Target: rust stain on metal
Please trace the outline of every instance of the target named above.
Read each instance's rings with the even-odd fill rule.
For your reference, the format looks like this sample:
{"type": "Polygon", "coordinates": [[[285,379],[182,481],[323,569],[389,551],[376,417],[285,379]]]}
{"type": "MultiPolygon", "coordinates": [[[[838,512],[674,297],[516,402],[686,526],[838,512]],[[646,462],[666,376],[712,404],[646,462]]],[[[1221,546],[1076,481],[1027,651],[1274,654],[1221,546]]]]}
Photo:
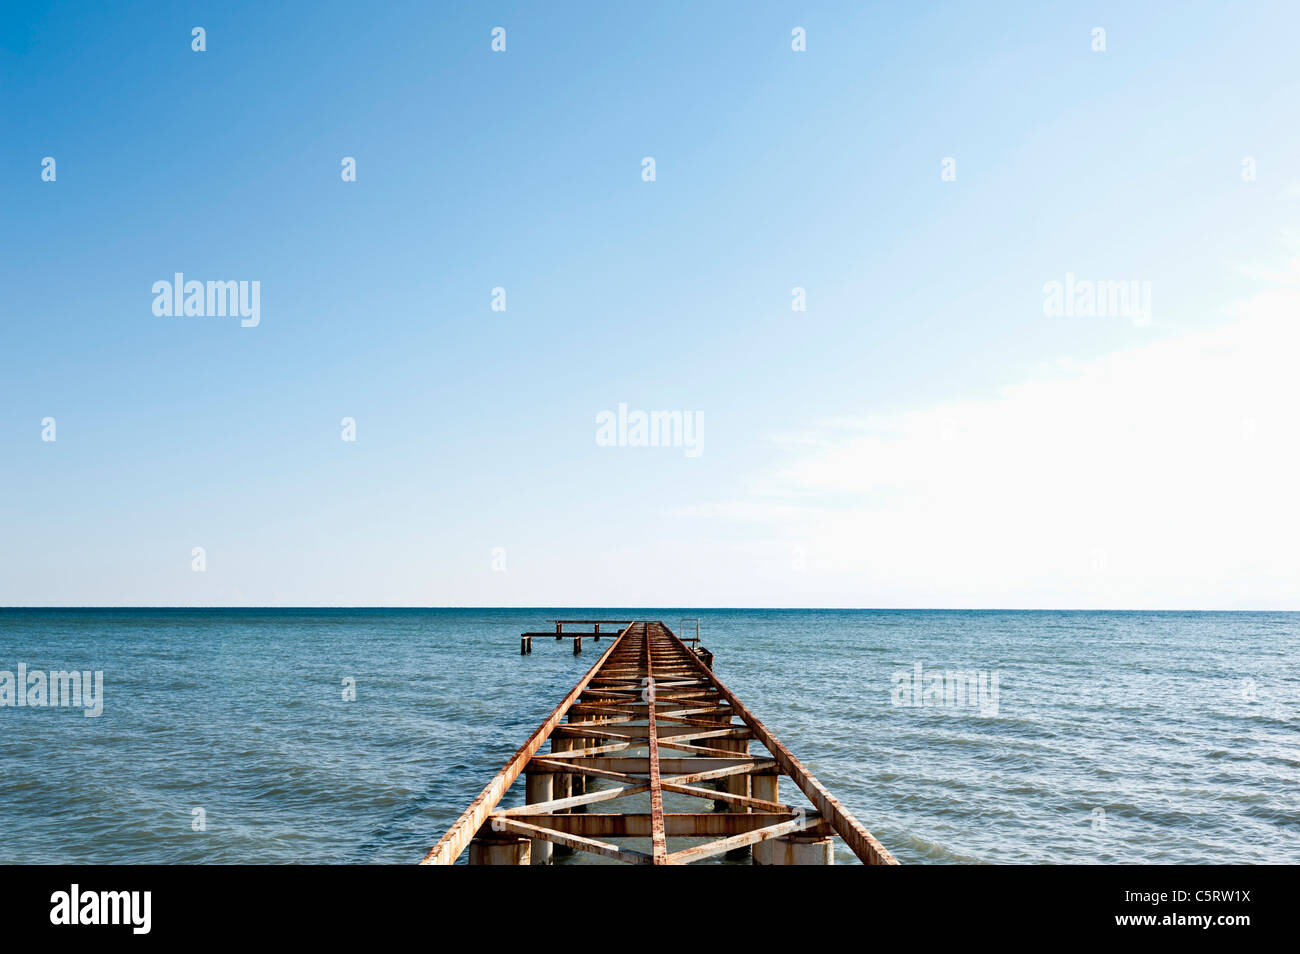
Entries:
{"type": "Polygon", "coordinates": [[[649,757],[649,769],[652,824],[651,828],[653,865],[667,864],[667,853],[660,768],[658,733],[656,717],[656,689],[654,670],[652,639],[646,623],[638,623],[644,644],[645,672],[645,697],[647,704],[647,730],[649,757]]]}

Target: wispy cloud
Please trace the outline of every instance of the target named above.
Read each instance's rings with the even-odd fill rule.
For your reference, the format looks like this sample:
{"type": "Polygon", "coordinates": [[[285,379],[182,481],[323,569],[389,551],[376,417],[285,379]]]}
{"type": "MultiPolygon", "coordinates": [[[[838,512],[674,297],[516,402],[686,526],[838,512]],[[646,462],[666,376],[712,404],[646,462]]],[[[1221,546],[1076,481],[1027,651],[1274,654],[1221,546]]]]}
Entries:
{"type": "Polygon", "coordinates": [[[1098,360],[1062,364],[1055,373],[1015,384],[992,396],[826,423],[779,439],[788,462],[759,479],[743,499],[698,509],[695,514],[764,524],[774,541],[773,550],[792,549],[819,590],[862,594],[857,605],[978,605],[1164,607],[1300,606],[1300,371],[1300,264],[1300,258],[1279,269],[1258,269],[1281,284],[1239,304],[1221,326],[1116,352],[1098,360]]]}

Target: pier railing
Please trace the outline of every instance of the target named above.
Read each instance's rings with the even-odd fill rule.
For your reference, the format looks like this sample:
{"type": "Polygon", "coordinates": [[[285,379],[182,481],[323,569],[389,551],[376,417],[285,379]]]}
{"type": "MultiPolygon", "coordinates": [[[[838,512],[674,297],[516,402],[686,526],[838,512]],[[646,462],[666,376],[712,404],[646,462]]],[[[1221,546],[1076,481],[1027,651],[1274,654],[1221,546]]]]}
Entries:
{"type": "Polygon", "coordinates": [[[831,864],[835,835],[866,865],[895,865],[897,861],[711,671],[711,653],[685,644],[661,622],[556,620],[556,633],[524,633],[520,651],[529,654],[533,637],[572,638],[577,653],[584,637],[597,639],[600,625],[620,625],[613,642],[423,859],[422,864],[453,864],[468,847],[470,864],[547,864],[560,852],[583,851],[631,864],[685,864],[711,857],[751,855],[755,864],[831,864]],[[499,810],[501,799],[521,774],[526,776],[526,805],[499,810]],[[780,800],[780,778],[789,778],[810,804],[800,807],[780,800]],[[665,794],[695,808],[711,805],[711,811],[666,812],[665,794]],[[622,798],[624,805],[648,801],[648,811],[609,811],[622,798]],[[639,849],[607,839],[649,839],[639,849]],[[564,632],[565,625],[594,625],[591,632],[564,632]],[[766,751],[751,754],[751,741],[766,751]]]}

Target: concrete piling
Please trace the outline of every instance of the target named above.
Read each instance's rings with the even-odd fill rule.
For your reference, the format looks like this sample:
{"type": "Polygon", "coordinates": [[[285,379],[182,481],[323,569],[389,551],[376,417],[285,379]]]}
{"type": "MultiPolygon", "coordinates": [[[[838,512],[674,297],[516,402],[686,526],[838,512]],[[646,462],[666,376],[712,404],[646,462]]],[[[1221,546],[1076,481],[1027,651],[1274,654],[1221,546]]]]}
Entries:
{"type": "MultiPolygon", "coordinates": [[[[563,772],[556,772],[553,777],[553,799],[560,799],[568,798],[577,793],[573,789],[577,776],[563,772]]],[[[574,746],[573,740],[567,738],[551,737],[551,750],[554,755],[570,751],[574,746]]],[[[572,848],[556,844],[552,844],[553,855],[563,855],[572,854],[572,848]]],[[[567,809],[559,809],[555,814],[567,814],[571,812],[567,809]]]]}
{"type": "MultiPolygon", "coordinates": [[[[750,797],[751,779],[750,774],[739,774],[726,777],[725,781],[724,790],[730,794],[746,797],[750,797]]],[[[727,743],[725,747],[739,756],[749,755],[749,741],[745,739],[728,739],[723,741],[727,743]]],[[[750,853],[749,845],[726,852],[726,857],[733,860],[748,857],[750,853]]],[[[739,813],[748,813],[749,809],[742,805],[729,804],[728,811],[739,813]]]]}
{"type": "MultiPolygon", "coordinates": [[[[549,801],[553,799],[555,777],[552,773],[530,772],[526,774],[526,804],[533,805],[549,801]]],[[[544,839],[531,839],[530,865],[546,865],[552,863],[552,843],[544,839]]]]}
{"type": "Polygon", "coordinates": [[[753,864],[758,865],[834,865],[834,847],[832,837],[806,834],[791,834],[783,837],[762,841],[753,845],[753,864]]]}
{"type": "Polygon", "coordinates": [[[774,774],[766,775],[754,774],[751,778],[751,796],[756,799],[760,799],[771,802],[779,802],[779,775],[774,774]]]}
{"type": "Polygon", "coordinates": [[[468,863],[472,865],[528,865],[530,861],[530,839],[494,832],[489,834],[481,833],[470,842],[468,863]]]}

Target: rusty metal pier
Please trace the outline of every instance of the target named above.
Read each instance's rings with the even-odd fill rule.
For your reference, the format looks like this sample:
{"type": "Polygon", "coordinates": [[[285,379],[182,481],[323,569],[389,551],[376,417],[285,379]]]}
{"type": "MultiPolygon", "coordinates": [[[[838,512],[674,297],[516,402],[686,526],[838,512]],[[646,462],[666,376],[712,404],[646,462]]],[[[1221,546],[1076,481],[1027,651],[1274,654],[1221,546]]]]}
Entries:
{"type": "Polygon", "coordinates": [[[531,653],[533,637],[573,638],[577,654],[583,638],[615,637],[594,664],[422,860],[421,864],[453,864],[468,847],[470,864],[547,864],[557,852],[583,851],[620,862],[657,865],[685,864],[722,855],[735,859],[749,854],[755,864],[833,864],[835,835],[866,865],[896,865],[894,857],[858,822],[712,672],[712,654],[689,645],[658,621],[555,620],[556,633],[524,633],[520,653],[531,653]],[[499,802],[520,775],[526,776],[526,805],[500,810],[499,802]],[[802,807],[781,801],[779,782],[787,777],[810,803],[802,807]],[[696,810],[666,812],[665,796],[696,810]],[[593,625],[593,631],[563,631],[566,625],[593,625]],[[609,840],[638,839],[640,849],[609,840]],[[751,754],[751,741],[765,751],[751,754]],[[620,804],[636,811],[608,810],[620,804]],[[540,751],[549,739],[550,753],[540,751]]]}

